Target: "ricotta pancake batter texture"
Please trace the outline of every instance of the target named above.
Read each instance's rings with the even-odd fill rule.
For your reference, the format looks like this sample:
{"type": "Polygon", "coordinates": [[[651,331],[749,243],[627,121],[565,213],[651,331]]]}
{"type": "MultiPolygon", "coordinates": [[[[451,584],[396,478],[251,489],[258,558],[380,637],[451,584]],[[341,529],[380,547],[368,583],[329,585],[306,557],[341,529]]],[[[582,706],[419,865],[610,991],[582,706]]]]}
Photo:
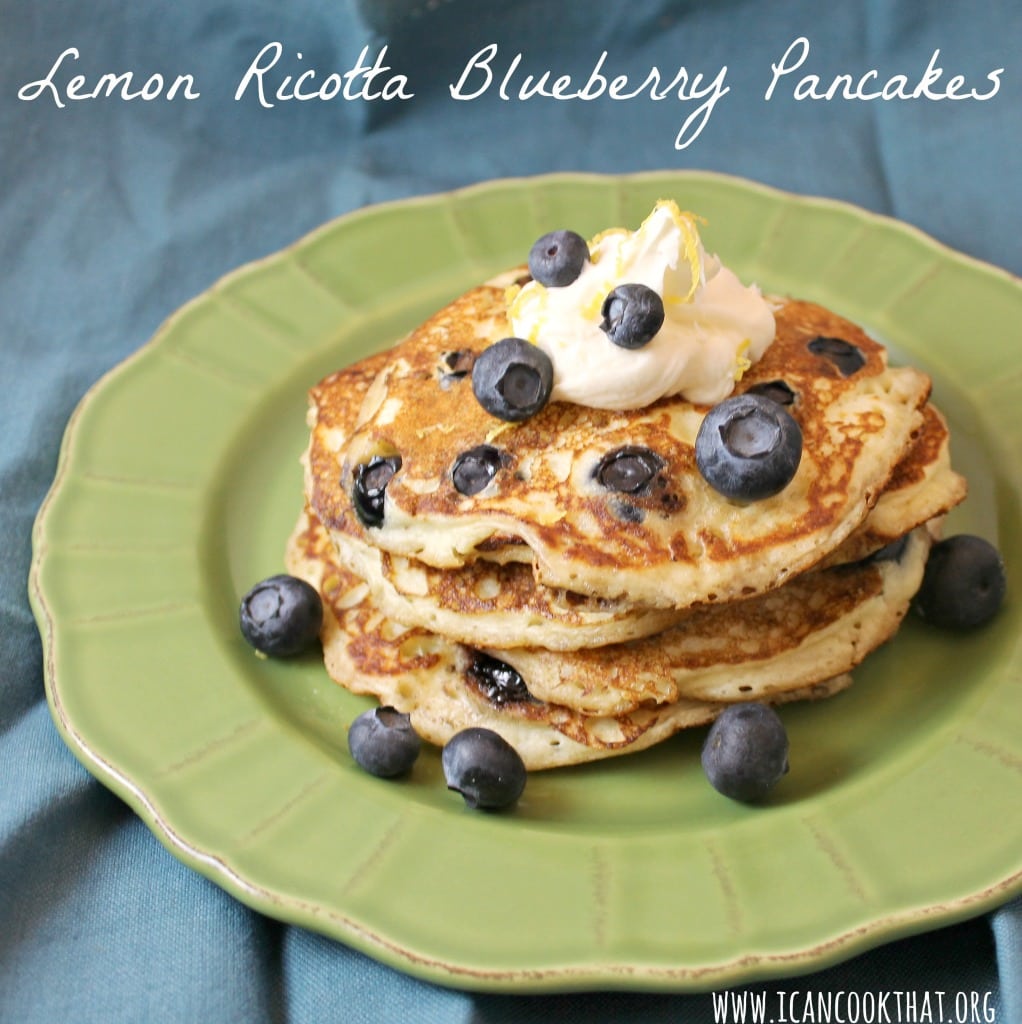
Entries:
{"type": "MultiPolygon", "coordinates": [[[[462,728],[482,724],[508,738],[532,770],[641,750],[685,727],[709,722],[727,705],[759,699],[773,703],[828,695],[849,684],[851,670],[896,632],[920,583],[942,515],[965,497],[965,482],[951,469],[946,422],[929,401],[931,381],[917,368],[890,365],[886,350],[860,327],[817,303],[760,293],[704,250],[695,218],[662,201],[635,232],[612,228],[586,243],[570,282],[555,285],[518,266],[455,299],[390,349],[332,373],[311,389],[304,507],[288,547],[287,568],[319,588],[326,606],[323,640],[327,670],[341,685],[407,711],[420,735],[440,745],[462,728]],[[793,469],[767,496],[727,496],[700,459],[707,415],[743,398],[785,424],[800,446],[793,469]],[[497,368],[517,375],[508,403],[537,366],[549,379],[548,391],[527,415],[505,414],[482,397],[474,369],[514,336],[524,365],[497,368]],[[613,337],[630,297],[641,293],[659,319],[634,348],[613,337]]],[[[738,434],[737,450],[759,444],[759,436],[738,434]]],[[[556,259],[563,233],[546,246],[556,259]]]]}

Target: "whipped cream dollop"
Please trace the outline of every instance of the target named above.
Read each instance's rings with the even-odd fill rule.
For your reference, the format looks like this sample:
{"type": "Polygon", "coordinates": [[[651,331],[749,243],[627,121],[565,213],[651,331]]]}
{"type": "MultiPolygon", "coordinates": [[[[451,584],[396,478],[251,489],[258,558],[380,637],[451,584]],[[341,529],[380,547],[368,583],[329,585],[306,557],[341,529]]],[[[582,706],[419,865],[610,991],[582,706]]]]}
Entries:
{"type": "Polygon", "coordinates": [[[764,354],[776,334],[773,310],[756,286],[746,286],[714,256],[704,252],[694,216],[682,212],[674,201],[659,201],[638,230],[613,229],[600,233],[588,243],[590,256],[577,279],[564,287],[547,287],[534,280],[509,294],[509,320],[514,334],[540,347],[552,360],[554,371],[551,399],[612,410],[639,409],[665,396],[678,395],[696,404],[715,404],[728,396],[745,371],[764,354]],[[655,337],[641,348],[628,350],[613,343],[601,328],[603,300],[616,286],[639,283],[655,290],[663,300],[665,319],[655,337]]]}

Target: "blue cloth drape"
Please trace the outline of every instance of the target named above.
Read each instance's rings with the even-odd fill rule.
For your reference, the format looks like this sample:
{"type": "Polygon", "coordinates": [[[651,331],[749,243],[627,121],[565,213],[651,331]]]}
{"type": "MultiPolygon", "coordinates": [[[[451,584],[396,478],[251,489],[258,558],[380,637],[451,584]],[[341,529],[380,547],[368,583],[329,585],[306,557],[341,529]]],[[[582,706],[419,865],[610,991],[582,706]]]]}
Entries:
{"type": "MultiPolygon", "coordinates": [[[[1022,6],[1012,0],[983,4],[870,0],[834,5],[798,0],[581,2],[434,0],[150,3],[1,0],[0,19],[0,543],[0,1019],[26,1023],[77,1022],[527,1022],[545,1020],[710,1021],[709,997],[664,995],[476,996],[409,979],[325,938],[262,918],[174,860],[123,805],[87,775],[60,741],[44,702],[40,642],[26,596],[32,522],[54,473],[62,432],[75,404],[100,375],[144,343],[169,314],[230,269],[280,248],[331,217],[375,201],[442,190],[493,177],[567,170],[615,172],[690,167],[726,171],[795,191],[845,199],[916,225],[953,247],[1022,274],[1022,6]],[[546,69],[585,82],[605,50],[604,72],[642,82],[652,68],[703,73],[703,89],[725,67],[727,89],[676,149],[675,139],[699,100],[503,100],[498,91],[505,74],[511,91],[546,69]],[[824,91],[837,75],[879,72],[871,87],[903,74],[910,90],[924,77],[936,50],[942,74],[931,96],[958,74],[980,99],[799,99],[798,82],[813,73],[824,91]],[[373,92],[402,72],[410,99],[279,100],[275,91],[311,68],[324,77],[379,57],[391,71],[361,80],[373,92]],[[160,95],[127,100],[123,91],[81,100],[107,74],[125,74],[160,95]],[[461,102],[449,93],[473,57],[494,43],[489,87],[479,66],[466,77],[461,102]],[[275,41],[281,55],[264,73],[262,99],[247,69],[275,41]]],[[[752,987],[754,991],[891,990],[980,993],[998,1021],[1022,1022],[1022,907],[1016,903],[992,915],[901,941],[808,977],[752,987]]]]}

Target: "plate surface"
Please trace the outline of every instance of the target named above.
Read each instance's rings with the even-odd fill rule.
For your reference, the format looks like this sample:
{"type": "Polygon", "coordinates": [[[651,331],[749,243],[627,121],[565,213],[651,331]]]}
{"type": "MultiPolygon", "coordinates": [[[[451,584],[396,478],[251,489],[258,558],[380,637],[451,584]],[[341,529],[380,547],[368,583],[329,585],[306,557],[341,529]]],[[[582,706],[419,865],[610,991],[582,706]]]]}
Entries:
{"type": "Polygon", "coordinates": [[[400,969],[436,982],[472,989],[539,991],[591,987],[698,991],[820,967],[884,941],[982,912],[1022,890],[1022,656],[1018,584],[1022,450],[1021,282],[953,252],[908,227],[836,202],[802,198],[720,175],[684,172],[620,177],[565,175],[494,182],[453,193],[369,208],[328,224],[287,250],[232,274],[177,313],[146,347],[102,380],[83,401],[68,427],[54,486],[36,522],[31,597],[45,645],[48,696],[57,727],[86,767],[130,804],[175,855],[260,912],[325,933],[400,969]],[[567,225],[587,236],[608,225],[636,226],[661,196],[705,216],[704,242],[747,280],[828,304],[888,342],[895,361],[911,361],[929,371],[953,429],[953,458],[972,488],[947,528],[980,533],[999,545],[1009,568],[1009,599],[999,619],[978,634],[949,638],[913,620],[858,671],[853,689],[826,702],[785,708],[793,767],[766,807],[746,808],[716,795],[702,777],[698,757],[703,732],[682,735],[652,751],[581,768],[535,774],[513,814],[473,813],[444,788],[437,751],[426,751],[407,780],[386,783],[363,774],[346,753],[346,726],[367,704],[330,683],[316,655],[285,663],[255,658],[236,628],[237,601],[254,582],[281,569],[283,545],[300,507],[306,388],[330,371],[387,344],[469,286],[523,259],[535,236],[567,225]]]}

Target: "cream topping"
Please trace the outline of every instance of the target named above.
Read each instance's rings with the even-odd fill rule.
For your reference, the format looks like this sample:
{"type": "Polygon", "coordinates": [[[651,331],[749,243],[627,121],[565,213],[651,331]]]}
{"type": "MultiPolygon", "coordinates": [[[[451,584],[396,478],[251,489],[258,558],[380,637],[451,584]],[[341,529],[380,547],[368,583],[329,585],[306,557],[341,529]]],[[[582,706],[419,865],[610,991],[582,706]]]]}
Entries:
{"type": "Polygon", "coordinates": [[[590,258],[572,285],[548,288],[535,280],[509,295],[509,317],[513,333],[541,347],[552,360],[554,371],[552,399],[611,410],[638,409],[668,395],[679,395],[695,404],[715,404],[729,395],[748,367],[761,358],[775,336],[774,311],[755,285],[746,286],[716,256],[705,253],[693,215],[682,212],[673,201],[659,201],[638,230],[610,229],[589,242],[590,258]],[[664,301],[665,321],[653,339],[640,349],[626,349],[612,343],[600,326],[604,299],[618,284],[640,283],[656,291],[664,301]]]}

